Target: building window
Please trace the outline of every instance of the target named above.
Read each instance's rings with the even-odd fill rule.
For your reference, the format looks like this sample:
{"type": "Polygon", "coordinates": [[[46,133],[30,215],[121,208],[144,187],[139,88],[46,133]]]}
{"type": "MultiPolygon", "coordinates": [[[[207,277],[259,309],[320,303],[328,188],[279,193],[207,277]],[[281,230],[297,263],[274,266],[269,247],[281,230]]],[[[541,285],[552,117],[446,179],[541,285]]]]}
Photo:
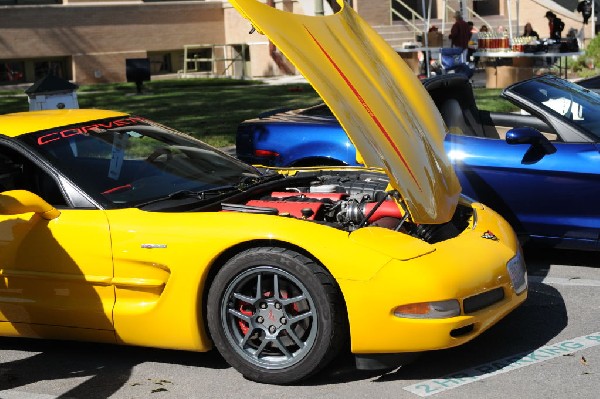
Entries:
{"type": "Polygon", "coordinates": [[[212,46],[207,45],[205,48],[199,47],[188,51],[186,60],[187,66],[188,71],[197,72],[207,73],[211,73],[213,69],[213,50],[212,46]]]}
{"type": "Polygon", "coordinates": [[[0,5],[37,5],[58,4],[62,4],[64,0],[0,0],[0,5]]]}
{"type": "Polygon", "coordinates": [[[174,72],[172,64],[172,52],[147,52],[148,59],[150,60],[151,74],[153,75],[170,73],[174,72]]]}
{"type": "Polygon", "coordinates": [[[25,81],[25,66],[24,62],[12,61],[6,61],[4,62],[0,61],[0,84],[4,84],[21,83],[25,81]]]}
{"type": "Polygon", "coordinates": [[[50,74],[61,78],[66,79],[65,66],[65,62],[62,60],[54,60],[50,61],[39,61],[34,63],[34,77],[35,81],[44,77],[50,74]]]}

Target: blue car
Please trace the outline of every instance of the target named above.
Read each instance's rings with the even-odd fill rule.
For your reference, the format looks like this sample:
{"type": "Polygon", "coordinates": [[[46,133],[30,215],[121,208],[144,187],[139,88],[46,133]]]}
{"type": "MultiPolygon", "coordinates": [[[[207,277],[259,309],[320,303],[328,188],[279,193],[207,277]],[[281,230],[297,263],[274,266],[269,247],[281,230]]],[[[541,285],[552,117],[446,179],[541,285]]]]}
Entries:
{"type": "MultiPolygon", "coordinates": [[[[520,108],[520,113],[487,112],[477,108],[471,85],[465,75],[451,74],[427,79],[423,83],[432,97],[448,129],[445,146],[466,195],[488,205],[506,218],[525,242],[559,248],[600,250],[600,207],[596,201],[600,198],[600,95],[581,86],[551,75],[537,77],[511,85],[503,91],[502,96],[520,108]]],[[[356,150],[325,104],[320,104],[306,109],[270,112],[242,123],[237,132],[236,150],[238,158],[253,164],[283,166],[357,165],[356,150]]]]}

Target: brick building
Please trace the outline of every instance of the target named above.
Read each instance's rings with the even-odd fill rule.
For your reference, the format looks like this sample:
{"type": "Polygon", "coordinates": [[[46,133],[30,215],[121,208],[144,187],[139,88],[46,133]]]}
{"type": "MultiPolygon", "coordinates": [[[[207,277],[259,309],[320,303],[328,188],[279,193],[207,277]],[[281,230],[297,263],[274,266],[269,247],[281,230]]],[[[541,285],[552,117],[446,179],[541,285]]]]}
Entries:
{"type": "MultiPolygon", "coordinates": [[[[152,75],[179,73],[213,76],[242,76],[263,77],[295,72],[263,35],[249,33],[250,26],[227,1],[217,0],[176,1],[169,0],[135,1],[107,0],[0,0],[0,84],[34,82],[50,72],[60,77],[82,84],[125,81],[125,62],[131,58],[149,58],[152,75]]],[[[576,0],[561,0],[564,5],[551,0],[520,0],[521,26],[530,21],[542,36],[546,32],[547,22],[542,15],[550,8],[564,20],[568,27],[581,27],[581,16],[574,11],[576,0]]],[[[402,23],[392,10],[398,7],[396,0],[353,0],[348,2],[364,18],[374,26],[379,27],[402,23]]],[[[488,15],[507,15],[506,0],[467,0],[466,5],[484,18],[488,15]]],[[[265,0],[279,9],[310,14],[314,0],[265,0]]],[[[432,16],[439,19],[445,4],[457,8],[458,0],[434,0],[432,16]]],[[[421,0],[407,0],[406,4],[421,13],[421,0]]],[[[407,13],[403,8],[398,14],[407,13]]],[[[327,11],[332,12],[325,1],[327,11]]]]}

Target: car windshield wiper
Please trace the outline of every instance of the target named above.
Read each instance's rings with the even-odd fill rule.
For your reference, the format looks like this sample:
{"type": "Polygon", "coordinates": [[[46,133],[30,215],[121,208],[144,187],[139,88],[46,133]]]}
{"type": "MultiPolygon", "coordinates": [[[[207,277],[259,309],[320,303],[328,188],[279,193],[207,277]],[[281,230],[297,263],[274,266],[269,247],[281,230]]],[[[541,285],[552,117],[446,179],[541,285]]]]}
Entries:
{"type": "Polygon", "coordinates": [[[222,196],[231,195],[236,192],[242,192],[254,187],[259,186],[265,183],[275,180],[283,179],[285,176],[278,174],[273,174],[271,175],[253,175],[243,176],[237,185],[224,185],[200,191],[186,190],[182,190],[171,193],[167,195],[143,202],[135,205],[136,207],[141,208],[157,203],[161,202],[185,199],[195,199],[199,201],[202,201],[222,196]]]}
{"type": "Polygon", "coordinates": [[[244,175],[240,180],[237,187],[241,190],[245,190],[251,187],[255,186],[275,180],[282,179],[285,177],[277,172],[273,174],[265,175],[244,175]]]}
{"type": "Polygon", "coordinates": [[[240,191],[238,187],[230,185],[226,185],[217,187],[201,191],[183,190],[177,191],[161,197],[137,204],[136,207],[141,208],[158,202],[191,198],[192,199],[196,199],[200,201],[230,193],[233,191],[240,191]]]}

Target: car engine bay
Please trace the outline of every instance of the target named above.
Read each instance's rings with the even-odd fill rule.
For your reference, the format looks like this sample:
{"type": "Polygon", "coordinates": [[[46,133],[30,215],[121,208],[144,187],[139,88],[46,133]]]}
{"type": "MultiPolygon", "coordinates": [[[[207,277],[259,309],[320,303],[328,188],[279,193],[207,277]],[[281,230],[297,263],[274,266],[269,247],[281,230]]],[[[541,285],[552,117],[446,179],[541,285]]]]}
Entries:
{"type": "Polygon", "coordinates": [[[388,190],[388,178],[378,173],[358,172],[332,172],[322,171],[307,173],[303,172],[279,181],[272,189],[263,191],[239,202],[224,201],[221,205],[223,211],[264,214],[295,218],[319,223],[350,232],[363,227],[369,226],[386,228],[411,235],[429,243],[443,241],[454,237],[467,228],[473,211],[470,207],[459,204],[451,221],[441,224],[417,224],[412,222],[408,213],[404,208],[403,201],[395,190],[388,190]],[[291,181],[297,184],[290,185],[291,181]]]}

